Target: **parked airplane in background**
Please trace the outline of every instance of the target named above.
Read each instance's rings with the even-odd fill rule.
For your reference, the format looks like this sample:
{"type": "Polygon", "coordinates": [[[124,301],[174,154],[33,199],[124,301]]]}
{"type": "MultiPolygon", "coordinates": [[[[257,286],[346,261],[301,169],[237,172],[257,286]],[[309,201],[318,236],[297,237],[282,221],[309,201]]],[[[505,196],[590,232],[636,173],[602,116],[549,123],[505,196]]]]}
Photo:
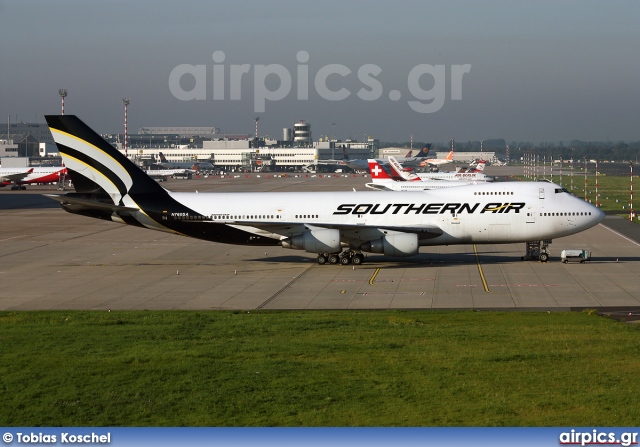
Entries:
{"type": "Polygon", "coordinates": [[[389,157],[390,167],[393,175],[389,175],[381,165],[374,159],[369,159],[369,167],[372,178],[372,182],[364,185],[368,188],[381,191],[415,191],[446,188],[476,184],[473,182],[457,181],[427,180],[423,180],[414,173],[410,173],[405,171],[397,172],[397,162],[393,157],[389,157]]]}
{"type": "Polygon", "coordinates": [[[481,172],[484,168],[484,161],[481,161],[478,165],[479,169],[472,172],[466,169],[464,171],[446,172],[414,173],[412,169],[408,168],[403,168],[393,157],[389,157],[390,161],[390,167],[392,171],[391,177],[400,180],[410,181],[416,179],[420,179],[424,181],[458,181],[481,182],[493,181],[495,179],[481,172]]]}
{"type": "Polygon", "coordinates": [[[175,169],[192,170],[193,172],[204,171],[210,171],[215,169],[214,165],[209,162],[203,162],[195,160],[187,162],[171,162],[167,161],[167,160],[162,152],[159,152],[160,162],[156,164],[158,165],[163,169],[175,169]]]}
{"type": "Polygon", "coordinates": [[[454,152],[452,149],[444,159],[440,159],[436,158],[425,159],[421,162],[419,164],[420,167],[425,167],[432,166],[436,167],[451,163],[453,162],[453,156],[454,152]]]}
{"type": "Polygon", "coordinates": [[[67,173],[66,167],[35,167],[13,168],[0,168],[0,187],[4,187],[10,185],[12,190],[24,190],[27,188],[23,185],[39,183],[56,183],[64,179],[67,173]]]}
{"type": "Polygon", "coordinates": [[[76,192],[63,195],[49,195],[71,213],[222,243],[259,246],[281,246],[317,254],[317,263],[361,264],[364,259],[363,251],[395,257],[417,255],[421,246],[464,244],[488,244],[526,242],[527,249],[537,243],[541,261],[548,260],[548,245],[551,239],[574,234],[592,227],[604,219],[604,213],[594,206],[570,194],[561,186],[548,182],[512,182],[492,183],[418,192],[285,192],[207,193],[173,192],[166,190],[75,116],[71,115],[46,116],[49,127],[73,181],[76,192]]]}
{"type": "MultiPolygon", "coordinates": [[[[398,161],[409,167],[418,167],[423,161],[427,159],[431,144],[427,144],[414,156],[412,156],[412,150],[409,151],[406,156],[398,159],[398,161]]],[[[353,170],[362,171],[367,171],[369,168],[368,160],[364,159],[358,159],[350,160],[345,149],[344,156],[344,164],[353,170]]],[[[388,159],[375,159],[379,164],[384,165],[388,164],[388,159]]]]}
{"type": "Polygon", "coordinates": [[[169,176],[178,175],[195,174],[197,171],[190,169],[149,169],[143,171],[151,176],[169,176]]]}
{"type": "Polygon", "coordinates": [[[483,172],[486,166],[487,161],[485,160],[477,160],[470,164],[468,168],[460,168],[455,172],[483,172]]]}

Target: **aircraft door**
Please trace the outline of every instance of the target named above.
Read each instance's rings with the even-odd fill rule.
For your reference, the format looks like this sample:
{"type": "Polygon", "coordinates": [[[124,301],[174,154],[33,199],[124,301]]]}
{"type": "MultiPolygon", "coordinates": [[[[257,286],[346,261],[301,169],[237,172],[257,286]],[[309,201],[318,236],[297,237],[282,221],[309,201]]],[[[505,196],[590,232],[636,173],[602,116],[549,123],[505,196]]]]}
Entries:
{"type": "Polygon", "coordinates": [[[535,223],[536,221],[536,211],[531,207],[527,207],[526,212],[526,223],[535,223]]]}

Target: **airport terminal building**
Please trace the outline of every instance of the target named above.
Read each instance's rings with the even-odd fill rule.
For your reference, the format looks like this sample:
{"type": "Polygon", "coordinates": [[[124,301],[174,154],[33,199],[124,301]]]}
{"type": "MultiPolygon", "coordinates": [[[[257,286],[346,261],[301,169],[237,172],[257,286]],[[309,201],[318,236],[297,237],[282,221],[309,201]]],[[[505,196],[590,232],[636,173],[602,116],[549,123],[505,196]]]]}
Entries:
{"type": "MultiPolygon", "coordinates": [[[[339,169],[345,152],[352,159],[366,159],[377,155],[379,141],[369,137],[366,142],[329,140],[312,141],[311,125],[304,121],[299,121],[294,124],[294,129],[284,128],[281,140],[252,137],[246,134],[234,135],[220,134],[216,127],[191,128],[161,127],[157,128],[149,127],[140,129],[139,133],[129,136],[126,155],[144,167],[159,161],[161,152],[168,162],[209,162],[222,172],[291,171],[326,172],[339,169]]],[[[125,154],[122,141],[109,141],[125,154]]]]}
{"type": "MultiPolygon", "coordinates": [[[[410,148],[379,148],[379,141],[371,137],[361,141],[320,138],[317,142],[312,139],[311,124],[302,120],[297,122],[290,128],[284,128],[281,139],[259,138],[246,134],[223,134],[218,127],[178,127],[174,126],[160,127],[141,127],[136,134],[128,134],[126,151],[123,134],[102,134],[105,139],[145,169],[160,161],[160,152],[169,162],[211,162],[220,172],[293,171],[320,172],[332,172],[345,167],[341,164],[345,153],[350,159],[385,158],[389,156],[405,157],[410,148]]],[[[7,134],[0,137],[7,137],[0,144],[0,150],[3,157],[19,156],[42,160],[59,156],[47,124],[33,123],[12,123],[6,127],[7,134]]],[[[491,152],[471,153],[454,152],[454,162],[469,163],[477,159],[492,160],[495,154],[491,152]]],[[[445,158],[446,152],[433,152],[433,158],[445,158]]]]}
{"type": "MultiPolygon", "coordinates": [[[[210,162],[223,172],[266,171],[280,172],[289,171],[328,172],[339,168],[345,149],[351,159],[362,159],[371,158],[377,149],[374,143],[329,141],[315,142],[309,147],[297,147],[260,144],[254,147],[255,140],[243,139],[220,139],[222,140],[203,141],[201,148],[178,147],[160,148],[133,148],[127,150],[127,156],[142,166],[148,166],[159,161],[160,151],[168,161],[173,162],[195,161],[210,162]]],[[[124,149],[119,144],[118,148],[124,153],[124,149]]],[[[263,143],[264,139],[257,142],[263,143]]]]}

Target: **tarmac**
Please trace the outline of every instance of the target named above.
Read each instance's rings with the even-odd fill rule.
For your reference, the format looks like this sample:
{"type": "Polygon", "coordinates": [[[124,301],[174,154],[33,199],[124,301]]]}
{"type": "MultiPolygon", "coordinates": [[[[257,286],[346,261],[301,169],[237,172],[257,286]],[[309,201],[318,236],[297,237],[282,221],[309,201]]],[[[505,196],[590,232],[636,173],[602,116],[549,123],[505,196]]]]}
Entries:
{"type": "MultiPolygon", "coordinates": [[[[445,309],[547,311],[592,309],[630,320],[640,319],[640,226],[617,216],[608,216],[602,224],[579,234],[553,240],[550,262],[522,261],[525,243],[423,247],[417,257],[400,259],[368,254],[363,265],[316,265],[314,254],[296,250],[239,246],[211,243],[66,213],[52,200],[41,195],[61,193],[53,186],[29,186],[27,191],[0,190],[0,310],[158,310],[181,309],[189,310],[400,309],[445,309]],[[559,256],[562,249],[586,249],[592,252],[592,262],[562,264],[559,256]]],[[[364,190],[367,176],[352,174],[237,174],[188,180],[170,180],[162,185],[175,191],[315,191],[364,190]]],[[[496,168],[488,174],[506,176],[509,168],[496,168]]]]}

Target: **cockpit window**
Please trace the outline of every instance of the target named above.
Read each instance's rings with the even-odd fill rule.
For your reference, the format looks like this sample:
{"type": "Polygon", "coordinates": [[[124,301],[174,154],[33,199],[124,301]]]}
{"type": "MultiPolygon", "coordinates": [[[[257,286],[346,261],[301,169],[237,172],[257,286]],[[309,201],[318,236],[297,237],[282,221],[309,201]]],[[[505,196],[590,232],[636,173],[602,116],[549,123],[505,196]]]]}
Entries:
{"type": "Polygon", "coordinates": [[[555,192],[556,194],[559,193],[568,193],[568,190],[564,188],[555,188],[555,192]]]}

